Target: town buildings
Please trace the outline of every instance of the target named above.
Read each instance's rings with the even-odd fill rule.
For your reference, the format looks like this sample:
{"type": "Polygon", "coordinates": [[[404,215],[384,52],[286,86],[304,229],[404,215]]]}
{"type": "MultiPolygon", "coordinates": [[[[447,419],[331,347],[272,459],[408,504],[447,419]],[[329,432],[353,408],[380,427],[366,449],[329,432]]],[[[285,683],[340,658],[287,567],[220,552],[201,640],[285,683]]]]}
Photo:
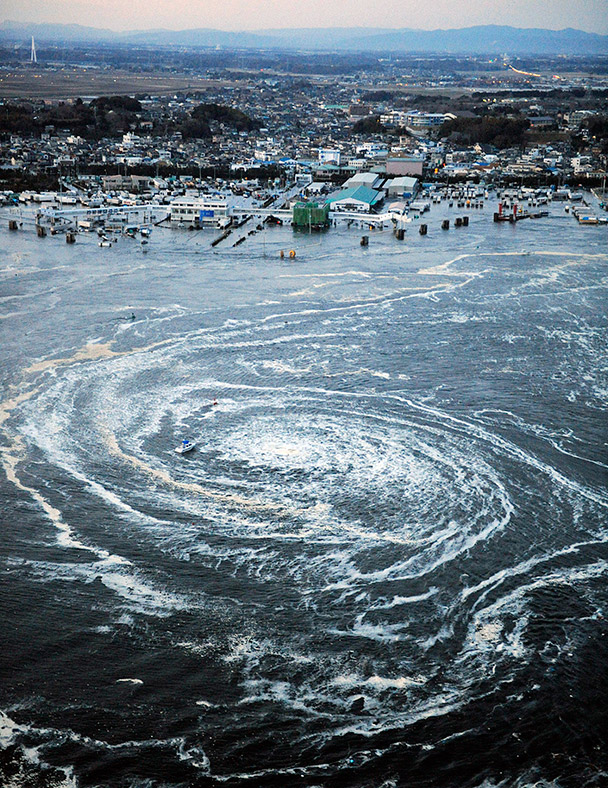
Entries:
{"type": "MultiPolygon", "coordinates": [[[[608,79],[600,75],[583,90],[576,80],[560,84],[559,91],[587,92],[581,99],[569,95],[567,107],[550,82],[523,91],[513,76],[495,71],[491,79],[483,69],[458,74],[434,73],[404,80],[390,60],[371,73],[304,76],[249,71],[236,76],[230,72],[210,69],[206,75],[217,81],[203,93],[187,92],[165,96],[139,95],[139,107],[105,136],[65,122],[77,100],[23,100],[33,115],[48,113],[59,118],[34,134],[0,128],[0,190],[10,193],[14,184],[21,184],[20,191],[49,191],[51,184],[61,184],[58,202],[68,206],[88,199],[89,204],[157,199],[173,204],[174,223],[203,225],[219,222],[230,215],[230,200],[224,205],[224,192],[237,184],[259,178],[260,186],[251,188],[262,201],[290,183],[314,199],[330,198],[338,207],[348,204],[373,210],[382,202],[357,189],[364,186],[391,198],[412,199],[422,181],[482,178],[487,181],[514,178],[548,184],[570,178],[600,180],[606,171],[606,142],[587,131],[591,120],[608,114],[605,95],[608,79]],[[510,147],[444,133],[445,121],[494,119],[498,125],[523,117],[530,127],[519,143],[510,147]],[[224,120],[211,122],[209,135],[188,134],[188,121],[201,102],[233,107],[259,122],[257,129],[236,128],[224,120]],[[447,87],[461,91],[450,98],[441,93],[447,87]],[[358,122],[379,121],[357,131],[358,122]],[[346,195],[337,195],[340,188],[356,190],[346,195]]],[[[249,198],[249,187],[243,186],[236,198],[249,198]]],[[[19,103],[0,97],[0,107],[19,103]]]]}

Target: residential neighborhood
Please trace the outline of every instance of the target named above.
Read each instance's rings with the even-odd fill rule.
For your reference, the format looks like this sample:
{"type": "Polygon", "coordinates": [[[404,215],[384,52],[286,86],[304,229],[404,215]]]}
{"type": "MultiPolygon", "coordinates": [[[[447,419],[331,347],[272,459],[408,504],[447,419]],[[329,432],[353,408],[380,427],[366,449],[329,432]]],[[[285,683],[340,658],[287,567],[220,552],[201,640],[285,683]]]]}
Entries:
{"type": "MultiPolygon", "coordinates": [[[[424,62],[405,84],[399,63],[378,61],[373,71],[334,75],[281,73],[279,69],[244,70],[209,68],[197,75],[214,83],[202,91],[186,90],[170,95],[147,94],[86,96],[3,96],[2,89],[16,73],[10,64],[0,66],[0,191],[7,196],[29,190],[61,192],[60,184],[70,183],[109,199],[123,193],[136,198],[147,192],[167,197],[185,187],[198,188],[218,180],[236,182],[254,177],[267,184],[295,183],[296,177],[310,176],[307,194],[376,183],[380,176],[446,182],[471,179],[495,182],[511,178],[530,185],[558,186],[571,180],[600,186],[608,165],[608,75],[601,72],[584,80],[579,76],[523,78],[506,67],[486,73],[479,60],[472,57],[460,73],[441,74],[441,63],[424,62]]],[[[77,68],[47,64],[38,73],[45,80],[65,75],[85,79],[91,66],[77,68]]],[[[413,196],[411,182],[398,195],[399,182],[389,187],[396,196],[413,196]]]]}

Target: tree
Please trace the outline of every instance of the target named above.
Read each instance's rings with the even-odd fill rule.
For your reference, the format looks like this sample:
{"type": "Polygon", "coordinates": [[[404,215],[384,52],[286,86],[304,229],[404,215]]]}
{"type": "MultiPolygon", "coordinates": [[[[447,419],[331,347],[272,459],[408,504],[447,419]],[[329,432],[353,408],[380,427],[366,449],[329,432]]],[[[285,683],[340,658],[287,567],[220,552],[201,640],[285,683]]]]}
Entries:
{"type": "Polygon", "coordinates": [[[441,134],[448,137],[457,142],[470,145],[477,143],[493,145],[499,148],[504,148],[521,146],[524,142],[524,134],[531,124],[527,118],[514,118],[476,117],[474,118],[458,118],[445,122],[441,128],[441,134]]]}
{"type": "Polygon", "coordinates": [[[250,117],[240,110],[232,107],[210,103],[205,103],[197,106],[191,113],[191,118],[208,124],[213,121],[224,124],[238,131],[253,131],[262,128],[262,123],[258,120],[250,117]]]}
{"type": "Polygon", "coordinates": [[[354,134],[375,134],[384,133],[387,129],[380,123],[380,119],[378,115],[374,115],[359,119],[354,125],[352,130],[354,134]]]}

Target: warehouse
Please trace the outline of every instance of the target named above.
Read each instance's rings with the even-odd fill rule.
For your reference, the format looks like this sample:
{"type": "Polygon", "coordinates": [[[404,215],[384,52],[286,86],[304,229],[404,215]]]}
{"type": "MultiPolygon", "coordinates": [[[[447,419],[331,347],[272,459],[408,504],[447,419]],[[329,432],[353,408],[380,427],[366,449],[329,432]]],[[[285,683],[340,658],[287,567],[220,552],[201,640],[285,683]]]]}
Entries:
{"type": "Polygon", "coordinates": [[[361,213],[369,213],[384,200],[384,194],[366,186],[359,186],[357,187],[344,189],[328,198],[328,202],[332,211],[351,211],[361,213]]]}
{"type": "Polygon", "coordinates": [[[419,181],[415,177],[405,176],[393,178],[388,184],[388,197],[402,197],[408,200],[414,198],[418,190],[419,181]]]}
{"type": "Polygon", "coordinates": [[[385,179],[384,177],[372,172],[358,172],[351,177],[343,184],[343,188],[355,188],[360,186],[364,186],[376,190],[380,190],[385,179]]]}
{"type": "Polygon", "coordinates": [[[395,156],[393,157],[387,157],[386,164],[386,171],[387,175],[403,176],[408,175],[421,176],[423,172],[424,160],[421,156],[395,156]]]}

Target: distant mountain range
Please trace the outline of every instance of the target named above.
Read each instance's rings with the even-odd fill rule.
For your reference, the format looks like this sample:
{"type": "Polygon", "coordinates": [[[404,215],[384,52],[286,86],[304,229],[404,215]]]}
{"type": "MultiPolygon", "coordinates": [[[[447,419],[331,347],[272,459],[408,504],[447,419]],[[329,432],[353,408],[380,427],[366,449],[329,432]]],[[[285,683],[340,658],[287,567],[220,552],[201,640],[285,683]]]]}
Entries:
{"type": "Polygon", "coordinates": [[[570,28],[558,31],[534,28],[527,29],[493,25],[443,30],[430,30],[367,28],[328,28],[284,29],[232,32],[203,28],[177,31],[163,30],[130,31],[121,33],[73,24],[40,24],[5,21],[0,24],[0,44],[29,45],[29,38],[33,35],[38,43],[94,43],[148,45],[195,48],[260,49],[360,52],[384,52],[458,54],[486,54],[591,55],[608,54],[608,35],[590,33],[570,28]]]}

